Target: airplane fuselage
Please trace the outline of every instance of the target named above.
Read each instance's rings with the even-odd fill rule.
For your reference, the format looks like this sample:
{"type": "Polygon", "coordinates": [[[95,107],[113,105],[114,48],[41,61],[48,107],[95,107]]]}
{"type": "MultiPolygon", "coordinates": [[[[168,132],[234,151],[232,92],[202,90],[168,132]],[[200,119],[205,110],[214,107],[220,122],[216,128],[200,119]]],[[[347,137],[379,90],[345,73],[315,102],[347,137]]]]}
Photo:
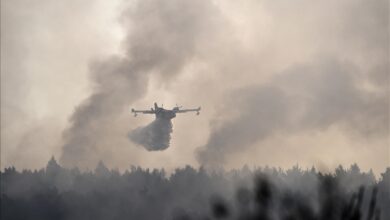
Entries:
{"type": "Polygon", "coordinates": [[[168,110],[160,108],[156,111],[155,116],[156,114],[156,118],[166,119],[169,120],[176,117],[176,115],[175,111],[171,110],[168,110]]]}

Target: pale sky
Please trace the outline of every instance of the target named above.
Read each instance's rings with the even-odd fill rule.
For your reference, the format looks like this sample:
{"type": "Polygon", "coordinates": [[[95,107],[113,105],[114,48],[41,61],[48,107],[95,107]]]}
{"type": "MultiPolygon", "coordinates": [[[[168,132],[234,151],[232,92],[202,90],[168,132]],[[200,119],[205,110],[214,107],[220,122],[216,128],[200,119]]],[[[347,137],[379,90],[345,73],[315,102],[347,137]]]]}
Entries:
{"type": "Polygon", "coordinates": [[[313,1],[309,0],[285,1],[280,0],[208,1],[159,0],[120,1],[86,0],[54,1],[2,0],[1,7],[1,168],[12,165],[18,168],[42,168],[53,154],[65,166],[77,165],[93,169],[98,160],[102,160],[109,166],[123,170],[132,165],[155,168],[163,167],[169,170],[186,165],[222,166],[228,168],[267,165],[288,168],[296,164],[306,167],[314,166],[322,170],[330,170],[342,163],[345,167],[355,162],[365,171],[372,169],[377,173],[383,172],[389,164],[389,4],[387,0],[369,1],[359,0],[331,1],[313,1]],[[166,151],[149,152],[127,139],[127,133],[152,121],[154,117],[149,115],[131,116],[129,108],[149,109],[155,101],[169,108],[177,104],[186,107],[202,106],[201,115],[188,114],[178,115],[173,121],[174,129],[170,146],[166,151]],[[64,151],[69,153],[67,157],[61,156],[64,151]]]}

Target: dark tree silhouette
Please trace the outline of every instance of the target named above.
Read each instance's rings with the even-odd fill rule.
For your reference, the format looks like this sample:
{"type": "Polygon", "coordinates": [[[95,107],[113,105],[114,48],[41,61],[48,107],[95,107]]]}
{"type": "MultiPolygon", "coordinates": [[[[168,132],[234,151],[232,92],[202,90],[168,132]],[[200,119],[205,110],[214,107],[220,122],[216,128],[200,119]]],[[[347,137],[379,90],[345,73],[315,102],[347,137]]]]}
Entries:
{"type": "Polygon", "coordinates": [[[45,169],[17,171],[14,167],[5,168],[0,174],[1,192],[1,220],[38,219],[42,220],[51,219],[83,220],[89,219],[235,219],[292,220],[296,219],[315,220],[365,220],[390,219],[390,184],[390,167],[386,170],[377,181],[371,170],[367,173],[361,171],[355,163],[348,170],[340,166],[331,174],[322,174],[313,169],[303,170],[297,166],[285,171],[279,168],[258,168],[252,170],[245,166],[241,169],[228,171],[207,171],[203,168],[195,169],[189,166],[176,169],[170,176],[163,170],[152,170],[134,166],[122,173],[116,170],[109,170],[101,160],[94,171],[81,172],[77,169],[64,169],[52,157],[45,169]]]}

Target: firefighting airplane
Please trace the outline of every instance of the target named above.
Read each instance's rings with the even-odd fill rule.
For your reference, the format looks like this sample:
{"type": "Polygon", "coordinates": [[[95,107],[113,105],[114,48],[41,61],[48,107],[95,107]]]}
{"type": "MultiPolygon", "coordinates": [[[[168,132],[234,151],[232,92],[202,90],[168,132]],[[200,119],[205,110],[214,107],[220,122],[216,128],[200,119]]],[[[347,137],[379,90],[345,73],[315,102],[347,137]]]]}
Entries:
{"type": "Polygon", "coordinates": [[[131,109],[131,111],[134,115],[135,117],[139,114],[137,113],[148,114],[155,114],[156,116],[156,118],[171,119],[175,117],[176,117],[176,113],[196,112],[196,116],[200,114],[201,107],[196,108],[192,109],[179,109],[183,107],[175,106],[172,110],[164,109],[163,107],[159,107],[156,102],[155,104],[154,102],[154,109],[152,108],[149,110],[139,110],[131,109]]]}

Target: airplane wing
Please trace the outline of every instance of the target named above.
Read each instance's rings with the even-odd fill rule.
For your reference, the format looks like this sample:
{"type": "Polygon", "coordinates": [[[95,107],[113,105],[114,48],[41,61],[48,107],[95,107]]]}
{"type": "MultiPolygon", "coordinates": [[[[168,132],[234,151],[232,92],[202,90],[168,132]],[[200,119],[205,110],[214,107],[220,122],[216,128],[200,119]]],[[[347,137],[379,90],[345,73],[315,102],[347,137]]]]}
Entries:
{"type": "Polygon", "coordinates": [[[191,109],[182,109],[176,110],[176,113],[180,113],[193,112],[197,112],[197,114],[198,116],[201,109],[201,107],[197,107],[199,108],[191,109]]]}
{"type": "Polygon", "coordinates": [[[138,113],[147,114],[153,114],[156,112],[153,110],[137,110],[131,109],[131,112],[134,113],[134,116],[137,116],[138,113]]]}

